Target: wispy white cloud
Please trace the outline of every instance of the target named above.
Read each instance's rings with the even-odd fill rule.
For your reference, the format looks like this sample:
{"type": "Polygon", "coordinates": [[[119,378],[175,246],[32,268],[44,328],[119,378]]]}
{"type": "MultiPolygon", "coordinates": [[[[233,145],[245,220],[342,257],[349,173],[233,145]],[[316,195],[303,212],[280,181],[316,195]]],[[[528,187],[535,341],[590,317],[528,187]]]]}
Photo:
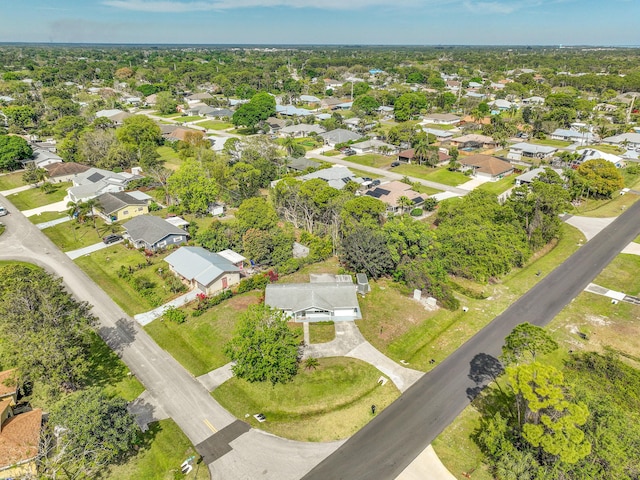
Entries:
{"type": "MultiPolygon", "coordinates": [[[[474,13],[483,14],[510,14],[522,10],[538,7],[545,2],[538,0],[512,1],[501,1],[497,0],[493,1],[479,1],[465,0],[463,3],[466,8],[474,13]]],[[[546,3],[558,3],[553,1],[546,3]]]]}
{"type": "MultiPolygon", "coordinates": [[[[307,8],[337,10],[353,10],[370,7],[381,6],[407,7],[424,5],[425,1],[415,0],[305,0],[220,0],[198,1],[162,0],[103,0],[103,5],[121,9],[147,12],[170,13],[176,13],[221,10],[258,7],[276,7],[307,8]]],[[[450,3],[447,1],[437,0],[429,3],[450,3]]]]}

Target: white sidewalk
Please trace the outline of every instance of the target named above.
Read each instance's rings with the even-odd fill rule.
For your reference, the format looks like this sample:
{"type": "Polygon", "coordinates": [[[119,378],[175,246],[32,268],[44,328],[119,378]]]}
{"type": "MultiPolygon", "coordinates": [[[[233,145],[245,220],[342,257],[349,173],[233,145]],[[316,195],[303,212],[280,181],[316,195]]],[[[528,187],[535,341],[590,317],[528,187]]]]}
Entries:
{"type": "Polygon", "coordinates": [[[6,197],[7,196],[27,190],[34,188],[36,188],[32,185],[26,185],[22,186],[0,192],[0,194],[6,197]]]}
{"type": "Polygon", "coordinates": [[[45,212],[63,212],[68,209],[67,205],[69,201],[64,200],[57,202],[43,206],[28,210],[21,211],[27,217],[28,217],[45,212]]]}
{"type": "Polygon", "coordinates": [[[180,307],[195,300],[200,291],[195,289],[153,310],[135,315],[134,318],[140,325],[144,326],[150,323],[154,320],[162,316],[167,309],[171,307],[180,307]]]}
{"type": "Polygon", "coordinates": [[[122,242],[122,240],[108,244],[101,242],[85,247],[67,252],[66,253],[71,259],[75,259],[80,257],[103,249],[116,244],[122,242]]]}

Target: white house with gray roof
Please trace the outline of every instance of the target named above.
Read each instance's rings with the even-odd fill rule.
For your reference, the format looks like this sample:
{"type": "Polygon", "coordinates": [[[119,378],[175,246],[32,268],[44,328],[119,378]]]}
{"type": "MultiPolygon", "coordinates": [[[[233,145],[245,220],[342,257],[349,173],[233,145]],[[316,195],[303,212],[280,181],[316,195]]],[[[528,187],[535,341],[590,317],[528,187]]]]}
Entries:
{"type": "Polygon", "coordinates": [[[346,167],[337,165],[333,165],[332,167],[315,171],[300,177],[298,177],[304,181],[319,178],[327,182],[332,187],[341,190],[345,185],[351,181],[362,184],[364,180],[353,173],[346,167]]]}
{"type": "Polygon", "coordinates": [[[511,160],[519,160],[531,158],[532,159],[544,159],[554,154],[558,149],[555,147],[532,144],[524,142],[522,142],[511,145],[508,153],[507,158],[511,160]]]}
{"type": "Polygon", "coordinates": [[[336,129],[331,131],[324,133],[319,134],[326,144],[333,147],[338,144],[346,143],[350,141],[355,141],[361,139],[362,137],[361,135],[346,129],[336,129]]]}
{"type": "Polygon", "coordinates": [[[240,269],[224,256],[209,251],[201,247],[182,247],[165,258],[171,270],[193,288],[197,289],[208,295],[216,294],[240,282],[240,269]]]}
{"type": "Polygon", "coordinates": [[[265,305],[280,310],[297,322],[337,321],[352,321],[363,318],[361,312],[357,297],[357,287],[352,281],[351,276],[319,276],[308,283],[280,284],[268,284],[265,291],[265,305]]]}
{"type": "Polygon", "coordinates": [[[67,200],[73,202],[82,202],[108,192],[122,192],[132,180],[140,178],[140,176],[125,172],[121,173],[117,173],[97,168],[92,168],[82,173],[77,174],[72,180],[74,185],[67,190],[67,200]]]}

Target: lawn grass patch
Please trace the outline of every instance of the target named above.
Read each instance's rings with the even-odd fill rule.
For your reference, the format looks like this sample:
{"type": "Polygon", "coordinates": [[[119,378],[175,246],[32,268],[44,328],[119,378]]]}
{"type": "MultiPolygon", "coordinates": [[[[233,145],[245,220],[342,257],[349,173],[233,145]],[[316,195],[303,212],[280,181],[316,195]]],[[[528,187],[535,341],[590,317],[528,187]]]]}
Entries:
{"type": "Polygon", "coordinates": [[[24,172],[23,171],[19,171],[6,174],[0,175],[0,191],[10,190],[16,188],[26,185],[22,177],[24,172]]]}
{"type": "Polygon", "coordinates": [[[346,438],[358,431],[373,418],[370,406],[375,404],[379,413],[399,396],[397,388],[390,382],[383,386],[377,383],[380,373],[376,368],[359,360],[341,357],[337,358],[321,358],[317,369],[301,369],[291,382],[273,386],[268,382],[249,383],[234,377],[213,391],[212,395],[219,403],[238,418],[245,418],[245,414],[251,414],[246,420],[253,426],[282,437],[302,441],[328,441],[346,438]],[[251,415],[262,412],[266,417],[266,422],[260,424],[251,415]]]}
{"type": "Polygon", "coordinates": [[[226,130],[235,126],[229,122],[210,120],[206,120],[208,121],[198,122],[197,126],[208,129],[215,130],[226,130]]]}
{"type": "Polygon", "coordinates": [[[173,118],[182,117],[182,114],[179,112],[175,112],[167,114],[163,114],[158,111],[152,111],[151,114],[158,117],[171,119],[173,118]]]}
{"type": "Polygon", "coordinates": [[[453,172],[444,167],[434,169],[434,168],[421,165],[409,164],[403,164],[394,168],[393,171],[397,173],[443,184],[451,186],[456,186],[465,183],[471,179],[467,176],[460,172],[453,172]]]}
{"type": "Polygon", "coordinates": [[[621,195],[615,194],[611,199],[594,199],[592,198],[582,201],[580,205],[572,207],[569,213],[577,215],[600,218],[605,218],[618,216],[627,208],[640,199],[640,195],[630,194],[621,195]]]}
{"type": "Polygon", "coordinates": [[[340,267],[337,257],[331,257],[328,259],[323,261],[307,265],[298,271],[291,274],[279,277],[278,283],[309,283],[309,274],[320,274],[325,273],[334,274],[338,274],[340,267]]]}
{"type": "Polygon", "coordinates": [[[367,178],[378,179],[383,177],[384,176],[378,174],[362,170],[356,168],[348,167],[351,172],[355,174],[355,175],[363,178],[367,178]]]}
{"type": "MultiPolygon", "coordinates": [[[[238,318],[251,305],[258,304],[261,297],[261,292],[254,291],[235,296],[208,310],[198,318],[189,315],[186,322],[179,324],[160,318],[143,327],[160,347],[167,351],[194,376],[199,376],[224,365],[230,361],[223,351],[223,347],[232,338],[238,318]]],[[[182,308],[187,313],[193,312],[191,308],[182,308]]]]}
{"type": "Polygon", "coordinates": [[[43,233],[64,252],[70,251],[89,246],[101,242],[101,234],[106,232],[104,228],[105,224],[102,219],[97,218],[96,223],[97,229],[93,227],[92,219],[87,219],[84,223],[80,223],[75,220],[73,220],[49,227],[43,230],[43,233]]]}
{"type": "Polygon", "coordinates": [[[145,258],[144,254],[136,250],[127,248],[122,245],[118,244],[81,257],[75,260],[76,264],[90,277],[128,314],[133,315],[153,309],[165,303],[179,294],[172,294],[165,282],[158,273],[159,266],[166,271],[169,267],[161,260],[168,254],[157,255],[150,258],[145,258]],[[126,269],[130,267],[134,270],[133,277],[144,277],[153,283],[154,287],[149,289],[146,295],[125,279],[118,276],[118,272],[123,265],[126,269]]]}
{"type": "Polygon", "coordinates": [[[619,291],[631,295],[636,296],[640,294],[640,256],[629,254],[620,254],[595,278],[594,283],[612,290],[619,291]]]}
{"type": "Polygon", "coordinates": [[[336,156],[341,154],[342,153],[337,150],[333,149],[334,150],[330,150],[323,152],[322,151],[322,155],[329,157],[336,156]]]}
{"type": "Polygon", "coordinates": [[[46,193],[39,188],[34,188],[30,189],[10,195],[6,198],[17,208],[21,211],[27,210],[62,201],[65,197],[67,193],[66,189],[72,185],[71,181],[62,183],[53,184],[52,190],[48,193],[46,193]]]}
{"type": "Polygon", "coordinates": [[[371,167],[378,168],[385,168],[389,167],[393,160],[393,158],[388,156],[378,154],[374,154],[370,153],[370,154],[359,155],[351,156],[347,159],[351,162],[371,167]]]}
{"type": "Polygon", "coordinates": [[[564,141],[560,140],[546,139],[533,139],[528,142],[536,145],[548,146],[562,148],[566,147],[572,144],[572,142],[564,141]]]}
{"type": "Polygon", "coordinates": [[[603,145],[597,145],[581,146],[576,148],[576,151],[586,150],[584,149],[598,150],[602,152],[612,154],[619,155],[624,154],[625,150],[619,147],[612,145],[607,145],[601,144],[603,145]]]}
{"type": "Polygon", "coordinates": [[[200,116],[180,116],[179,118],[175,118],[176,121],[180,123],[192,122],[200,120],[204,120],[204,118],[200,116]]]}
{"type": "Polygon", "coordinates": [[[477,187],[477,190],[481,190],[492,194],[497,196],[505,192],[510,188],[514,186],[515,182],[515,175],[511,175],[494,182],[486,182],[481,185],[477,187]]]}
{"type": "Polygon", "coordinates": [[[110,467],[106,473],[105,478],[112,480],[173,480],[177,478],[188,480],[208,480],[210,476],[206,464],[193,462],[194,467],[191,473],[185,476],[181,474],[180,467],[183,461],[192,456],[200,457],[188,439],[173,420],[167,419],[149,424],[149,430],[143,434],[142,442],[143,446],[135,455],[122,464],[110,467]]]}
{"type": "Polygon", "coordinates": [[[160,156],[159,160],[164,161],[164,163],[167,168],[175,171],[182,165],[183,161],[178,154],[174,149],[168,146],[161,146],[157,148],[157,152],[160,156]]]}
{"type": "Polygon", "coordinates": [[[633,174],[628,171],[629,170],[625,168],[623,169],[619,169],[620,172],[623,176],[624,182],[624,186],[628,188],[632,188],[633,187],[638,183],[640,183],[640,173],[638,174],[633,174]]]}
{"type": "Polygon", "coordinates": [[[36,225],[42,223],[62,218],[67,217],[66,212],[42,212],[42,213],[34,215],[27,217],[29,221],[36,225]]]}
{"type": "Polygon", "coordinates": [[[484,456],[477,445],[469,436],[480,426],[481,417],[476,408],[470,405],[433,441],[432,445],[438,457],[451,473],[457,478],[464,479],[463,472],[469,473],[473,471],[472,479],[477,480],[493,480],[494,477],[490,474],[487,464],[483,463],[484,456]]]}
{"type": "Polygon", "coordinates": [[[379,350],[396,361],[403,360],[409,362],[411,368],[427,371],[434,367],[430,360],[441,361],[486,325],[546,275],[578,249],[579,240],[584,242],[584,236],[576,229],[564,223],[561,228],[561,238],[553,248],[549,247],[533,257],[524,268],[514,270],[496,283],[484,285],[461,279],[454,280],[468,290],[475,292],[473,298],[457,292],[462,306],[468,307],[469,311],[440,309],[436,311],[428,311],[411,299],[411,293],[386,279],[371,283],[372,291],[360,303],[364,319],[356,322],[365,338],[379,350]],[[540,270],[543,276],[535,275],[540,270]]]}
{"type": "Polygon", "coordinates": [[[335,339],[335,326],[334,322],[330,321],[324,322],[310,322],[309,325],[310,343],[314,344],[325,343],[330,342],[335,339]]]}

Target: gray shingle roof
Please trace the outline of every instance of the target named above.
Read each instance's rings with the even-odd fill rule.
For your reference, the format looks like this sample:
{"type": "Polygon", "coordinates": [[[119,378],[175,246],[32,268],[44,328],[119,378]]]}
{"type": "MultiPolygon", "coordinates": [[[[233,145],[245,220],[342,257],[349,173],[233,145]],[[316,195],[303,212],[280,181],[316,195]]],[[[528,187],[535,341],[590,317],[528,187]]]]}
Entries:
{"type": "Polygon", "coordinates": [[[109,215],[127,206],[143,206],[148,203],[144,200],[137,199],[125,192],[114,192],[112,193],[108,192],[97,197],[100,207],[105,214],[109,215]]]}
{"type": "Polygon", "coordinates": [[[240,272],[239,268],[222,256],[207,250],[201,247],[182,247],[165,258],[165,261],[169,264],[176,273],[189,280],[194,280],[201,284],[206,286],[212,283],[223,274],[229,272],[240,272]]]}
{"type": "Polygon", "coordinates": [[[359,308],[356,292],[357,288],[353,283],[302,283],[298,284],[268,284],[265,293],[265,305],[284,310],[290,310],[294,312],[299,312],[311,308],[315,308],[332,311],[339,309],[359,308]]]}
{"type": "Polygon", "coordinates": [[[186,231],[174,226],[162,219],[158,217],[147,215],[143,215],[134,218],[123,225],[128,235],[134,242],[143,241],[149,245],[154,245],[171,234],[186,236],[186,231]]]}
{"type": "Polygon", "coordinates": [[[363,137],[349,130],[343,129],[336,129],[325,133],[321,133],[319,136],[326,140],[328,142],[336,144],[339,143],[345,143],[349,141],[354,141],[363,137]]]}

